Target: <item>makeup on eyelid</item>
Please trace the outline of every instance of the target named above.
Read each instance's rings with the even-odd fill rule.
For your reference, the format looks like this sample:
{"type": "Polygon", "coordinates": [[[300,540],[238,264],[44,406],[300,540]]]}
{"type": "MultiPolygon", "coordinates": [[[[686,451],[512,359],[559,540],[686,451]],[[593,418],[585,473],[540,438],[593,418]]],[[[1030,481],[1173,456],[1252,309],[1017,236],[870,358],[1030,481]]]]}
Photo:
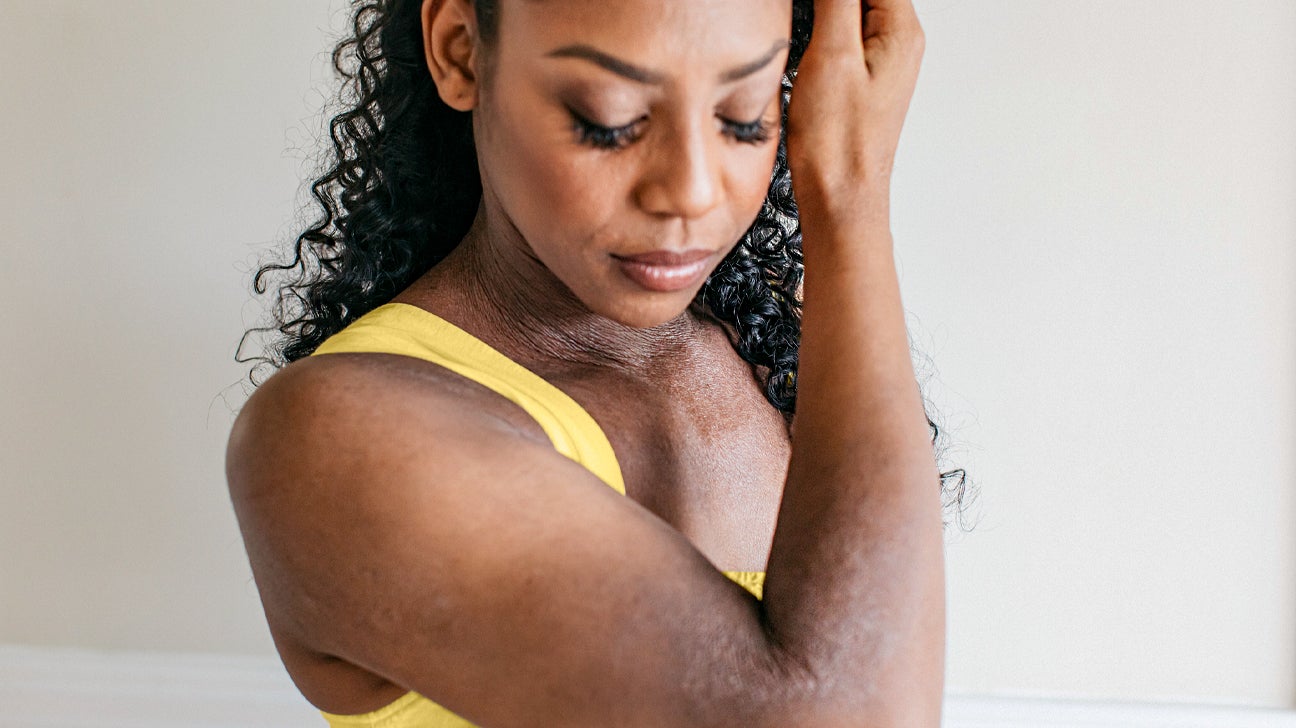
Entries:
{"type": "MultiPolygon", "coordinates": [[[[560,105],[577,113],[587,120],[608,127],[624,126],[633,120],[647,115],[649,109],[663,105],[670,98],[660,88],[630,86],[624,83],[610,83],[600,80],[564,75],[560,77],[549,77],[547,85],[550,92],[560,105]]],[[[766,113],[772,104],[777,104],[782,93],[780,76],[758,86],[749,83],[712,98],[715,111],[722,117],[740,122],[749,122],[766,113]]]]}
{"type": "MultiPolygon", "coordinates": [[[[560,103],[577,126],[599,127],[606,131],[619,130],[623,132],[629,128],[649,119],[650,113],[604,113],[592,111],[599,104],[592,104],[585,101],[572,101],[564,100],[560,103]],[[626,120],[622,122],[604,121],[624,116],[626,120]]],[[[749,130],[763,130],[768,132],[778,123],[779,119],[770,114],[770,106],[776,102],[772,99],[761,106],[761,110],[754,114],[727,114],[717,109],[715,115],[725,126],[749,130]]]]}
{"type": "MultiPolygon", "coordinates": [[[[572,127],[577,142],[600,149],[611,150],[623,148],[638,140],[641,135],[640,122],[645,121],[641,119],[619,127],[606,127],[593,123],[572,111],[572,127]]],[[[721,120],[722,124],[721,133],[737,142],[758,146],[770,141],[777,122],[760,118],[751,122],[736,122],[729,120],[721,120]]]]}

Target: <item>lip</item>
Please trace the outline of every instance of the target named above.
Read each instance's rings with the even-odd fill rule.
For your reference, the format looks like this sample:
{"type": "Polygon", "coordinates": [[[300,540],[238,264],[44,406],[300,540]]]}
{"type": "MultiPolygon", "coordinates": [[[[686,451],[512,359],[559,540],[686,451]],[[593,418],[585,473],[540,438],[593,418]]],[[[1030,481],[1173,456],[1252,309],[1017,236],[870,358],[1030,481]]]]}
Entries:
{"type": "Polygon", "coordinates": [[[652,251],[647,253],[633,255],[612,255],[620,260],[654,266],[661,266],[676,267],[691,264],[711,257],[715,252],[705,249],[695,249],[678,252],[665,250],[652,251]]]}
{"type": "Polygon", "coordinates": [[[671,292],[686,289],[699,283],[708,273],[714,252],[702,250],[677,253],[669,251],[659,251],[633,256],[613,256],[624,275],[645,289],[657,292],[671,292]]]}

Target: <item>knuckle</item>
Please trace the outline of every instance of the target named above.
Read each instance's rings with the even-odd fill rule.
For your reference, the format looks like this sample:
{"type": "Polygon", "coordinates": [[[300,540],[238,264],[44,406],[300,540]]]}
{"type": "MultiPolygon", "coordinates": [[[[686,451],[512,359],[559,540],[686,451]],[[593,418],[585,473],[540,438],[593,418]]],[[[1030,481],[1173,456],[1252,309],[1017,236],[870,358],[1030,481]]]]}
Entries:
{"type": "Polygon", "coordinates": [[[925,35],[920,28],[915,28],[914,30],[904,35],[901,45],[910,55],[914,56],[921,57],[925,51],[926,42],[925,35]]]}
{"type": "Polygon", "coordinates": [[[902,35],[907,43],[922,47],[925,43],[925,33],[919,22],[915,19],[907,26],[902,35]]]}

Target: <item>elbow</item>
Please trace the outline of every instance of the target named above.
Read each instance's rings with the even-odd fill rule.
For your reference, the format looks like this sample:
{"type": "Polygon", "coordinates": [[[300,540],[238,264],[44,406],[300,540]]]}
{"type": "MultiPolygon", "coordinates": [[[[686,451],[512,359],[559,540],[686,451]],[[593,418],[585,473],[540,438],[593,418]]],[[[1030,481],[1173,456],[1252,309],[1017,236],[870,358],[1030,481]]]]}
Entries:
{"type": "Polygon", "coordinates": [[[817,671],[810,663],[778,653],[777,673],[783,689],[775,691],[782,699],[765,703],[769,710],[757,724],[770,728],[808,727],[819,728],[941,728],[944,686],[943,670],[937,670],[937,679],[897,680],[894,675],[881,679],[841,679],[836,674],[817,671]]]}
{"type": "Polygon", "coordinates": [[[789,706],[778,715],[771,715],[763,725],[769,726],[819,728],[941,728],[941,703],[928,700],[910,700],[904,697],[890,696],[886,700],[861,702],[841,701],[825,699],[789,706]]]}

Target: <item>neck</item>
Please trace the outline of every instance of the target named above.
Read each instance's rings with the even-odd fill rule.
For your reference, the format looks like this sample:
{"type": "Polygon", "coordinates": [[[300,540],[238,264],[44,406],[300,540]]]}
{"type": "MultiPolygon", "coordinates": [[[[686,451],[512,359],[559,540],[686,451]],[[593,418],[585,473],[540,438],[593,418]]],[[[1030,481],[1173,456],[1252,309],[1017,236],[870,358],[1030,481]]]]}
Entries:
{"type": "Polygon", "coordinates": [[[694,306],[668,322],[649,328],[634,328],[592,311],[536,257],[515,227],[501,215],[490,215],[484,202],[466,236],[450,255],[435,266],[417,285],[421,293],[445,301],[471,332],[510,358],[535,371],[554,374],[586,367],[610,368],[639,377],[666,372],[680,353],[699,339],[704,327],[694,306]]]}

